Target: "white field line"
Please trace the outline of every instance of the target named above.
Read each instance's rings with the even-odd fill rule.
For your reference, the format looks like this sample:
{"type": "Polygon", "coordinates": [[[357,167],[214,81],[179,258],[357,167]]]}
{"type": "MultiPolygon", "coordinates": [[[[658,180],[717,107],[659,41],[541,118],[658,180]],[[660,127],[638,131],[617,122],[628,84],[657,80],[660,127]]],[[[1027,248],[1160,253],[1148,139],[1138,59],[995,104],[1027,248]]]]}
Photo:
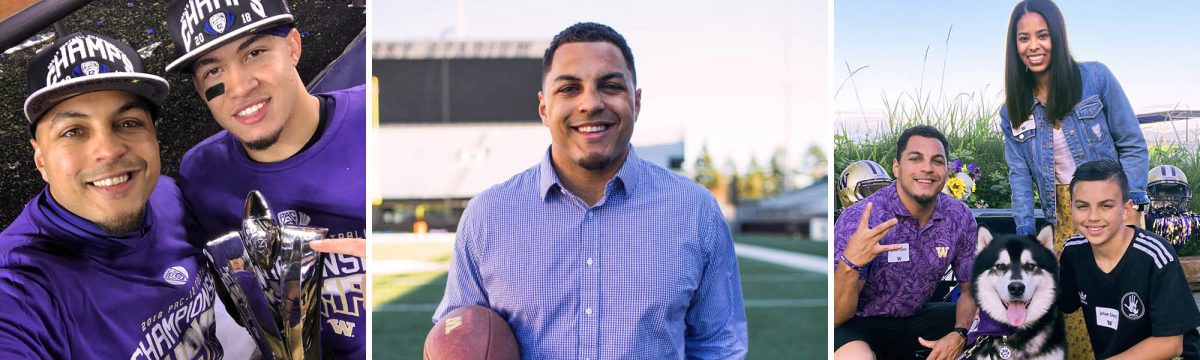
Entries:
{"type": "Polygon", "coordinates": [[[827,258],[819,256],[775,249],[747,244],[735,243],[735,251],[738,256],[754,259],[796,269],[827,274],[831,264],[827,258]]]}

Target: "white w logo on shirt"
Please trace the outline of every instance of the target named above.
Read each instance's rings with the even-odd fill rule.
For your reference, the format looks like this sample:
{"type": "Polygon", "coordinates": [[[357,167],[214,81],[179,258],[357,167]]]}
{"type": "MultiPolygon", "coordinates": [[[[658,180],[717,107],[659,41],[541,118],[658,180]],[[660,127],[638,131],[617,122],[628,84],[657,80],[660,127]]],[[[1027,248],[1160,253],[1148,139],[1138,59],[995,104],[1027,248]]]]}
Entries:
{"type": "Polygon", "coordinates": [[[348,337],[353,337],[353,330],[356,324],[355,323],[337,319],[329,319],[328,321],[330,325],[334,332],[340,335],[348,337]]]}

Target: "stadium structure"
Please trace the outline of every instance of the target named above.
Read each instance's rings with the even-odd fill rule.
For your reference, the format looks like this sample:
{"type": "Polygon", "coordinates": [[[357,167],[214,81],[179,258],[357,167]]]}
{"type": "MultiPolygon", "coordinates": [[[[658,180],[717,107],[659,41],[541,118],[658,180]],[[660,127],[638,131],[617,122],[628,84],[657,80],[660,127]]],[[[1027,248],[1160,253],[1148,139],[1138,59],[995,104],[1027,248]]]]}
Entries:
{"type": "Polygon", "coordinates": [[[808,186],[788,191],[773,197],[750,201],[739,202],[733,226],[734,230],[747,233],[765,233],[784,234],[797,238],[825,241],[828,237],[827,233],[829,218],[828,204],[829,182],[827,176],[814,181],[808,186]]]}
{"type": "MultiPolygon", "coordinates": [[[[541,88],[542,56],[549,43],[544,41],[404,41],[373,44],[373,71],[377,92],[376,174],[377,178],[373,208],[373,232],[452,232],[471,197],[540,162],[552,139],[537,114],[537,93],[541,88]]],[[[684,142],[681,138],[673,142],[653,144],[634,143],[638,156],[680,173],[684,159],[684,142]]]]}

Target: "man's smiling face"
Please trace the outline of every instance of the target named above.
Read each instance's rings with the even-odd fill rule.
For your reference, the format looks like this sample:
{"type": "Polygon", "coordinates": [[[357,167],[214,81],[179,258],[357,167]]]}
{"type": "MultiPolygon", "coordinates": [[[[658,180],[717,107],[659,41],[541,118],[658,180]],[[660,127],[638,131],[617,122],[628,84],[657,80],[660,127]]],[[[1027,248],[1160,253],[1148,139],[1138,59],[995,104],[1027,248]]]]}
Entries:
{"type": "Polygon", "coordinates": [[[293,28],[286,37],[264,34],[251,34],[221,46],[201,56],[193,65],[193,84],[206,103],[217,122],[249,148],[255,150],[264,150],[274,145],[292,117],[293,111],[299,104],[300,96],[289,90],[297,88],[295,82],[300,81],[294,69],[299,60],[301,48],[298,32],[293,28]]]}
{"type": "Polygon", "coordinates": [[[934,202],[947,181],[947,165],[945,149],[938,139],[916,135],[910,137],[904,149],[897,149],[902,152],[899,157],[893,164],[893,173],[896,177],[895,183],[901,196],[907,196],[922,204],[930,204],[934,202]]]}
{"type": "Polygon", "coordinates": [[[577,42],[564,44],[557,48],[550,68],[547,72],[539,98],[539,113],[544,125],[550,128],[552,137],[551,153],[557,166],[569,166],[589,171],[608,170],[626,155],[640,106],[640,90],[636,89],[631,73],[618,47],[608,42],[577,42]]]}
{"type": "Polygon", "coordinates": [[[62,101],[45,113],[35,127],[35,138],[31,140],[36,168],[48,184],[53,198],[64,208],[96,224],[109,233],[120,234],[130,231],[140,224],[142,213],[149,197],[155,187],[160,171],[160,156],[155,127],[146,100],[126,92],[110,90],[85,93],[62,101]]]}

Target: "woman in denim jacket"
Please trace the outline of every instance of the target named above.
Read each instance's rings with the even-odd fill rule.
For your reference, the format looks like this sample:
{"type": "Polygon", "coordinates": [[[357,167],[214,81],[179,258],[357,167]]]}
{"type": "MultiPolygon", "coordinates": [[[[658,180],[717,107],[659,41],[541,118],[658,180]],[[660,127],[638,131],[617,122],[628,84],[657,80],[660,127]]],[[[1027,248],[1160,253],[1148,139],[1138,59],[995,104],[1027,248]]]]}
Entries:
{"type": "Polygon", "coordinates": [[[1055,185],[1069,185],[1070,173],[1064,175],[1067,182],[1059,181],[1056,173],[1055,132],[1060,132],[1074,165],[1101,159],[1119,160],[1130,182],[1131,197],[1135,204],[1147,204],[1146,181],[1149,169],[1147,146],[1135,115],[1122,89],[1108,68],[1097,62],[1076,63],[1069,52],[1061,13],[1053,3],[1045,0],[1030,0],[1018,4],[1011,17],[1006,58],[1006,105],[1000,109],[1002,132],[1005,138],[1005,155],[1009,169],[1013,211],[1018,233],[1034,235],[1034,183],[1048,222],[1070,228],[1071,224],[1053,211],[1057,207],[1055,185]],[[1024,33],[1018,33],[1020,19],[1032,19],[1035,25],[1024,33]]]}
{"type": "MultiPolygon", "coordinates": [[[[1048,0],[1028,0],[1017,4],[1011,15],[1007,39],[1005,76],[1006,104],[1000,109],[1001,129],[1005,139],[1005,156],[1009,170],[1013,212],[1018,233],[1033,235],[1035,227],[1034,214],[1035,186],[1047,221],[1055,225],[1055,252],[1060,253],[1066,238],[1076,233],[1070,218],[1068,186],[1076,166],[1092,160],[1106,159],[1119,160],[1129,181],[1131,199],[1138,205],[1149,203],[1145,192],[1149,161],[1146,143],[1135,115],[1122,89],[1108,68],[1097,62],[1076,63],[1069,51],[1063,16],[1055,4],[1048,0]]],[[[1092,354],[1079,312],[1068,316],[1069,353],[1071,358],[1090,358],[1092,354]]]]}

